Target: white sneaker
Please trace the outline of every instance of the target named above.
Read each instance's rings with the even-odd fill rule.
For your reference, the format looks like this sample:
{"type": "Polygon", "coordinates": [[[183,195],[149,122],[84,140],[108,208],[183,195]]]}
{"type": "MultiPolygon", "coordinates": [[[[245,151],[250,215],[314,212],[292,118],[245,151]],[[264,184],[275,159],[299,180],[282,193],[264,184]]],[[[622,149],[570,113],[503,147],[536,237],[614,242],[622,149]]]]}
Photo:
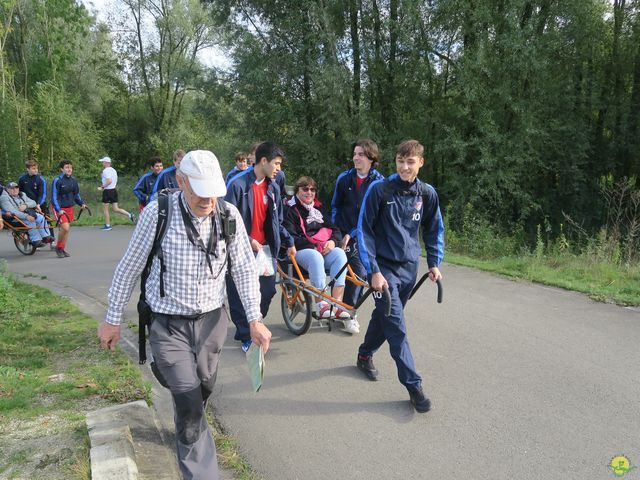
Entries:
{"type": "Polygon", "coordinates": [[[343,320],[343,326],[341,329],[342,331],[353,334],[358,334],[360,331],[360,326],[356,318],[351,318],[347,320],[343,320]]]}
{"type": "Polygon", "coordinates": [[[338,318],[344,320],[350,319],[351,318],[350,314],[346,311],[341,309],[337,309],[336,316],[338,318]]]}

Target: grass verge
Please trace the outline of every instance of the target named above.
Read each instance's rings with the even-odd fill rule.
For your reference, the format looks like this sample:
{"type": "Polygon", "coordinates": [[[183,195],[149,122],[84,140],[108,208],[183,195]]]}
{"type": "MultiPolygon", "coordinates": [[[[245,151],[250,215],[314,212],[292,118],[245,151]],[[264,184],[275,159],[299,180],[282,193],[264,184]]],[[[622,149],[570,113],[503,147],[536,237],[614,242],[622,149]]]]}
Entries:
{"type": "Polygon", "coordinates": [[[238,480],[259,480],[260,478],[251,468],[248,462],[241,455],[236,441],[232,437],[225,433],[219,423],[214,417],[209,409],[207,412],[207,417],[210,425],[212,426],[213,434],[216,445],[218,460],[220,467],[234,471],[234,478],[238,480]]]}
{"type": "Polygon", "coordinates": [[[85,423],[85,412],[111,404],[142,399],[150,401],[150,386],[144,383],[139,371],[122,352],[106,352],[99,349],[96,334],[97,325],[94,319],[84,314],[67,300],[57,296],[42,288],[18,282],[7,274],[5,268],[0,264],[0,407],[0,477],[10,478],[90,479],[90,471],[88,438],[85,423]]]}
{"type": "Polygon", "coordinates": [[[508,276],[585,293],[595,300],[629,306],[640,306],[640,266],[620,266],[592,260],[589,256],[565,254],[560,256],[547,256],[540,258],[530,255],[501,257],[484,260],[454,253],[448,251],[445,258],[449,263],[471,267],[508,276]]]}

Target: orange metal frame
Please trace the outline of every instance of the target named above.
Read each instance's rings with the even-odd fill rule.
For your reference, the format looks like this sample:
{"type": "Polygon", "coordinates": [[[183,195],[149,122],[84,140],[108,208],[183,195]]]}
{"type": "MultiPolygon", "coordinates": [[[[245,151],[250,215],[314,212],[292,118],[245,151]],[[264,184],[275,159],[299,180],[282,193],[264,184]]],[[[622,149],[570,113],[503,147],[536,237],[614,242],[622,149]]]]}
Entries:
{"type": "MultiPolygon", "coordinates": [[[[289,258],[295,270],[296,278],[285,273],[278,262],[277,266],[280,276],[288,283],[295,285],[296,290],[292,295],[288,295],[284,283],[281,284],[281,289],[289,307],[293,307],[299,300],[303,304],[305,303],[304,298],[301,294],[302,290],[326,301],[333,306],[347,311],[351,314],[355,313],[354,307],[334,298],[325,292],[309,284],[303,275],[297,262],[294,256],[290,255],[289,258]]],[[[369,287],[369,284],[358,277],[353,271],[350,265],[347,265],[347,269],[346,280],[358,286],[369,287]]]]}

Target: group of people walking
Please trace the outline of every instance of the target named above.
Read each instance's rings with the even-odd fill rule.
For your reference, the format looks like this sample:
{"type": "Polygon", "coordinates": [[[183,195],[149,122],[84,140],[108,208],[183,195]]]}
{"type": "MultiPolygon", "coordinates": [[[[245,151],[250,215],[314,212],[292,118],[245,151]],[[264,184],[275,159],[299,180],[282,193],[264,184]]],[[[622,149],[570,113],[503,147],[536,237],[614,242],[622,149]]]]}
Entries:
{"type": "MultiPolygon", "coordinates": [[[[424,162],[424,146],[412,139],[399,145],[395,155],[396,173],[385,179],[376,169],[379,153],[376,143],[367,139],[356,142],[352,150],[354,167],[338,176],[329,212],[317,199],[317,182],[306,175],[295,181],[293,197],[284,199],[283,151],[274,142],[261,142],[250,155],[236,157],[236,168],[224,178],[217,158],[211,151],[189,151],[174,165],[173,179],[179,190],[168,193],[167,209],[145,196],[141,216],[128,247],[115,272],[109,294],[108,312],[98,334],[103,348],[115,348],[119,338],[122,313],[145,266],[149,266],[145,299],[152,312],[149,339],[155,370],[171,392],[174,401],[178,460],[185,479],[217,479],[215,447],[204,411],[215,381],[220,353],[226,335],[227,319],[223,304],[227,294],[231,318],[236,327],[235,337],[246,350],[252,342],[268,352],[272,335],[263,321],[275,292],[275,275],[260,275],[255,260],[256,253],[269,249],[275,271],[275,257],[280,251],[294,257],[309,272],[310,280],[319,289],[325,288],[327,271],[336,278],[331,295],[354,305],[361,292],[346,283],[341,268],[347,260],[359,276],[366,277],[375,290],[389,289],[392,313],[386,315],[388,299],[376,294],[374,310],[356,357],[356,367],[371,381],[379,376],[372,357],[386,341],[396,365],[399,380],[407,390],[412,406],[420,413],[431,409],[409,347],[403,309],[416,280],[423,236],[431,281],[441,279],[439,267],[443,257],[443,225],[436,191],[416,177],[424,162]],[[159,218],[167,231],[160,241],[160,249],[155,248],[159,218]]],[[[351,335],[359,332],[359,322],[345,311],[336,311],[335,315],[351,335]]],[[[318,301],[318,317],[326,317],[329,307],[318,301]]],[[[150,176],[158,173],[150,161],[150,176]]]]}
{"type": "MultiPolygon", "coordinates": [[[[61,161],[58,166],[60,174],[54,178],[51,184],[50,197],[48,195],[46,179],[40,174],[38,163],[30,159],[25,163],[26,171],[17,182],[9,182],[0,194],[0,209],[8,221],[27,225],[30,242],[35,249],[55,242],[55,253],[60,258],[71,257],[66,248],[71,225],[75,218],[74,205],[86,210],[87,205],[81,196],[79,182],[73,175],[73,163],[68,160],[61,161]],[[55,240],[53,230],[46,220],[50,213],[59,227],[58,240],[55,240]],[[50,198],[50,205],[46,199],[50,198]]],[[[110,215],[110,207],[116,213],[126,216],[135,224],[137,218],[135,214],[127,211],[119,207],[117,190],[118,176],[109,157],[104,157],[98,160],[102,165],[101,182],[98,188],[102,193],[102,201],[105,223],[101,230],[111,230],[110,215]]],[[[0,219],[0,229],[4,225],[0,219]]]]}

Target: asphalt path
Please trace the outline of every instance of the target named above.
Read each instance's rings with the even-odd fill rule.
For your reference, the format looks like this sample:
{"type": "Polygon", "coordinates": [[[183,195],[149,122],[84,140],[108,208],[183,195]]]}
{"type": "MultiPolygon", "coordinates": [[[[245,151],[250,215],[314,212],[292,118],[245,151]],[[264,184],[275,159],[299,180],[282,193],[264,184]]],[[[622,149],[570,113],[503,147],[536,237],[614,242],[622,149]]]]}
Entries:
{"type": "MultiPolygon", "coordinates": [[[[361,479],[617,479],[609,465],[613,457],[624,454],[636,468],[624,478],[640,478],[640,310],[595,302],[578,293],[505,279],[469,269],[445,264],[442,269],[445,287],[444,304],[436,304],[436,288],[429,281],[406,307],[409,337],[416,363],[434,410],[422,415],[412,409],[385,344],[374,358],[381,375],[376,383],[366,380],[355,367],[356,352],[367,325],[372,303],[369,299],[358,313],[363,332],[354,336],[316,326],[299,338],[289,333],[281,318],[279,293],[275,297],[266,321],[275,336],[266,359],[264,387],[257,393],[252,393],[244,358],[230,326],[213,401],[219,423],[238,441],[240,450],[257,473],[266,480],[361,479]]],[[[116,227],[108,233],[95,228],[73,228],[68,246],[71,257],[59,260],[51,250],[41,250],[31,257],[21,256],[7,234],[0,234],[0,257],[8,260],[9,268],[29,281],[49,286],[77,301],[84,308],[103,309],[110,280],[132,232],[131,227],[116,227]]],[[[130,302],[128,313],[134,319],[135,303],[130,302]]]]}

